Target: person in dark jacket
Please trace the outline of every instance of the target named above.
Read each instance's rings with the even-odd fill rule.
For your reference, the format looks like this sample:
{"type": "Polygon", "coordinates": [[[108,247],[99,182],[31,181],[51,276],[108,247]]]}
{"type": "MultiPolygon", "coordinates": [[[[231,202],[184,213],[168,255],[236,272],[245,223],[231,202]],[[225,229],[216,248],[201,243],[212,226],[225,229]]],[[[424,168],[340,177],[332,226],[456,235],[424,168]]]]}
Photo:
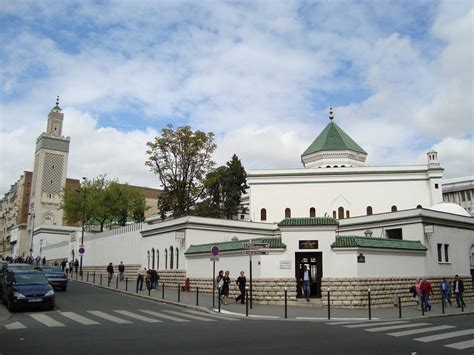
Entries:
{"type": "Polygon", "coordinates": [[[466,307],[466,305],[463,299],[462,295],[464,291],[464,287],[462,279],[460,279],[458,275],[455,275],[455,278],[453,282],[453,286],[452,288],[454,292],[456,299],[457,307],[460,308],[461,306],[466,307]]]}
{"type": "Polygon", "coordinates": [[[119,273],[120,281],[123,281],[124,279],[125,266],[124,266],[122,261],[121,261],[118,267],[119,273]]]}
{"type": "Polygon", "coordinates": [[[215,285],[218,291],[218,297],[221,302],[222,300],[223,294],[222,290],[223,292],[224,279],[223,281],[224,276],[224,272],[225,271],[221,270],[218,272],[218,276],[217,276],[215,281],[215,285]]]}
{"type": "Polygon", "coordinates": [[[231,280],[230,279],[230,272],[228,271],[226,271],[223,278],[224,283],[222,288],[223,298],[223,304],[226,305],[228,304],[228,300],[230,284],[231,280]]]}
{"type": "Polygon", "coordinates": [[[77,258],[74,263],[75,272],[77,275],[79,266],[79,261],[77,258]]]}
{"type": "Polygon", "coordinates": [[[244,275],[244,271],[242,271],[241,270],[240,275],[236,281],[236,285],[237,284],[239,288],[240,294],[235,300],[237,304],[240,299],[242,305],[243,304],[245,303],[245,294],[246,282],[246,278],[244,275]]]}
{"type": "Polygon", "coordinates": [[[151,276],[151,289],[158,289],[158,284],[159,276],[156,270],[152,269],[150,270],[151,276]]]}
{"type": "Polygon", "coordinates": [[[112,262],[111,261],[107,267],[108,278],[109,284],[111,281],[114,276],[114,270],[112,262]]]}

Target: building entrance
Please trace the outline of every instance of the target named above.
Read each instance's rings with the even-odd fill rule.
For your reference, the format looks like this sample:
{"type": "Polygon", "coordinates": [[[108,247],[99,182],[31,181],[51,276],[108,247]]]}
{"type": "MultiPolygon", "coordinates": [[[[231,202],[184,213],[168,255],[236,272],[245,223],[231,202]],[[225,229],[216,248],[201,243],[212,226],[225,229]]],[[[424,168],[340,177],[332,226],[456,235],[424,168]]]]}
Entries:
{"type": "Polygon", "coordinates": [[[304,298],[303,285],[304,267],[306,266],[309,272],[311,281],[310,288],[310,298],[321,298],[321,289],[322,267],[322,252],[296,252],[295,255],[295,275],[297,282],[297,298],[304,298]]]}

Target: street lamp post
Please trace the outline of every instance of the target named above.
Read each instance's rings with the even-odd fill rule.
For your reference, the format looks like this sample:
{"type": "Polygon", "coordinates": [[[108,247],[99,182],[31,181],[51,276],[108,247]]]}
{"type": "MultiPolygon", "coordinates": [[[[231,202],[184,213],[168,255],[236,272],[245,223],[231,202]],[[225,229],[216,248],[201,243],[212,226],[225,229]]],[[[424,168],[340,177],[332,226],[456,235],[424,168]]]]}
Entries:
{"type": "Polygon", "coordinates": [[[32,261],[33,255],[33,243],[34,231],[35,217],[35,213],[33,209],[29,214],[30,216],[30,221],[32,221],[31,235],[30,252],[29,254],[32,261]]]}
{"type": "MultiPolygon", "coordinates": [[[[86,192],[85,188],[82,188],[83,200],[82,220],[81,242],[81,246],[85,245],[84,244],[84,237],[85,223],[86,203],[86,192]]],[[[82,269],[83,263],[83,255],[80,255],[80,273],[81,277],[83,273],[82,269]]],[[[82,178],[85,183],[86,178],[84,177],[82,177],[82,178]]]]}

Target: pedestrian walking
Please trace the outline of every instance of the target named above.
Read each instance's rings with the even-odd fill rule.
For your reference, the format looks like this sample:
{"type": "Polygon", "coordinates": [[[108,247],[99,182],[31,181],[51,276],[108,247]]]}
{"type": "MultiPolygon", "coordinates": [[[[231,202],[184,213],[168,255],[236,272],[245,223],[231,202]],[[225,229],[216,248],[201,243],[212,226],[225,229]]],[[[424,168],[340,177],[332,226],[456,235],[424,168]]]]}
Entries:
{"type": "Polygon", "coordinates": [[[420,287],[421,289],[422,294],[422,298],[421,305],[425,311],[431,311],[431,306],[429,302],[429,298],[432,293],[432,287],[430,283],[425,279],[423,279],[420,287]]]}
{"type": "Polygon", "coordinates": [[[152,278],[151,271],[149,268],[146,272],[145,281],[147,290],[150,291],[152,287],[152,278]]]}
{"type": "Polygon", "coordinates": [[[123,265],[123,261],[121,261],[119,266],[118,266],[120,281],[123,281],[124,279],[125,266],[123,265]]]}
{"type": "Polygon", "coordinates": [[[223,303],[224,305],[228,305],[228,300],[230,285],[231,280],[230,279],[230,272],[228,271],[226,271],[223,277],[223,281],[224,281],[222,288],[223,299],[223,303]]]}
{"type": "Polygon", "coordinates": [[[65,262],[64,271],[66,274],[67,277],[69,273],[69,263],[65,262]]]}
{"type": "Polygon", "coordinates": [[[74,262],[72,260],[67,264],[69,264],[69,268],[71,275],[72,275],[74,268],[74,262]]]}
{"type": "Polygon", "coordinates": [[[156,270],[152,269],[150,270],[151,278],[151,289],[153,289],[157,290],[158,288],[158,284],[159,276],[156,270]]]}
{"type": "Polygon", "coordinates": [[[114,268],[112,262],[110,262],[106,269],[108,274],[108,279],[109,283],[110,283],[114,276],[114,268]]]}
{"type": "Polygon", "coordinates": [[[446,277],[444,277],[442,282],[440,285],[440,290],[442,298],[442,303],[443,301],[444,306],[447,306],[448,303],[450,307],[452,304],[450,297],[451,293],[451,285],[449,281],[447,281],[446,277]]]}
{"type": "Polygon", "coordinates": [[[77,275],[79,266],[79,261],[77,258],[74,263],[75,272],[77,275]]]}
{"type": "Polygon", "coordinates": [[[143,288],[143,285],[144,279],[146,275],[147,271],[145,267],[144,269],[139,269],[137,275],[137,288],[139,288],[140,292],[143,288]]]}
{"type": "Polygon", "coordinates": [[[63,273],[65,270],[65,268],[67,264],[66,260],[64,260],[61,262],[61,266],[63,273]]]}
{"type": "Polygon", "coordinates": [[[310,287],[311,283],[311,276],[309,271],[306,265],[305,264],[302,275],[300,279],[303,285],[304,295],[304,296],[306,299],[308,303],[311,293],[310,287]]]}
{"type": "Polygon", "coordinates": [[[224,272],[225,271],[221,270],[218,272],[218,276],[216,278],[216,287],[218,291],[218,297],[221,302],[222,300],[223,295],[222,291],[224,283],[224,279],[223,281],[224,276],[224,272]]]}
{"type": "Polygon", "coordinates": [[[242,305],[243,304],[245,303],[245,294],[246,282],[246,278],[244,274],[244,271],[241,271],[240,274],[241,275],[237,278],[236,283],[238,286],[240,293],[240,295],[235,299],[236,301],[237,304],[240,299],[242,305]]]}
{"type": "Polygon", "coordinates": [[[421,279],[417,279],[415,286],[416,295],[415,299],[418,306],[419,304],[418,310],[421,310],[422,305],[421,304],[422,294],[421,287],[422,281],[421,279]]]}
{"type": "Polygon", "coordinates": [[[463,299],[464,285],[462,279],[459,278],[459,275],[456,274],[453,283],[453,288],[456,299],[457,307],[460,308],[461,306],[466,307],[466,305],[463,299]]]}

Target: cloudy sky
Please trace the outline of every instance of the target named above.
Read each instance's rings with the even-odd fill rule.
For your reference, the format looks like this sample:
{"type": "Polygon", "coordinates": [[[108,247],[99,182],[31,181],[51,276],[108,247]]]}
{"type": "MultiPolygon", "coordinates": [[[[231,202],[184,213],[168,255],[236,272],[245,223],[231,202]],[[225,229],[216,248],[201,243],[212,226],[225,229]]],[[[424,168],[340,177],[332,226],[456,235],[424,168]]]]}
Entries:
{"type": "Polygon", "coordinates": [[[0,194],[4,194],[24,170],[32,170],[36,137],[46,128],[46,118],[58,95],[65,115],[64,134],[71,137],[68,177],[75,178],[103,175],[133,184],[158,187],[158,180],[144,165],[146,144],[170,122],[176,127],[187,124],[196,129],[215,132],[218,146],[214,159],[221,165],[236,152],[247,169],[301,167],[300,156],[328,122],[328,106],[334,106],[335,121],[367,151],[369,165],[405,165],[426,163],[426,150],[435,148],[447,178],[473,175],[473,8],[472,1],[323,1],[317,2],[268,0],[243,2],[201,1],[0,1],[0,123],[0,194]]]}

